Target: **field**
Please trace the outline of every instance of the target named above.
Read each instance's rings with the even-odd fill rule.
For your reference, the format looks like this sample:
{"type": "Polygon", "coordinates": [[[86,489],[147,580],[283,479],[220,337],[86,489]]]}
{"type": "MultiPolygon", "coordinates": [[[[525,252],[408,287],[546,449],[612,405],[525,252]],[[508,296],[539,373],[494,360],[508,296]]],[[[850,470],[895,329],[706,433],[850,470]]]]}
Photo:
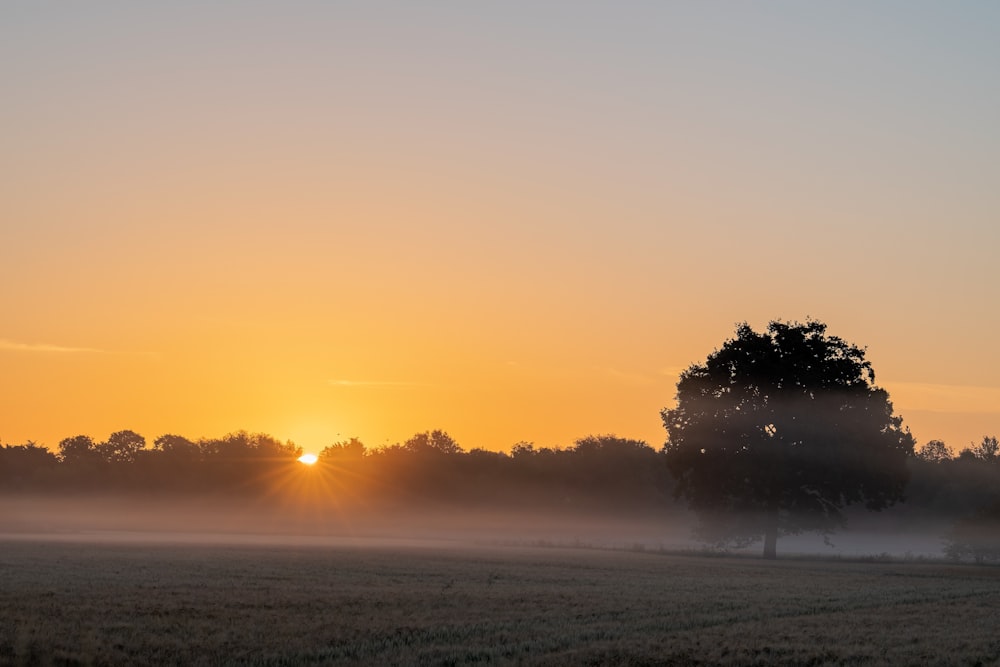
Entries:
{"type": "Polygon", "coordinates": [[[439,543],[248,543],[236,544],[58,541],[20,538],[0,540],[0,664],[172,665],[427,664],[620,664],[624,665],[751,664],[877,665],[934,664],[996,664],[1000,648],[996,620],[1000,611],[1000,569],[919,562],[856,562],[794,559],[765,562],[753,559],[569,548],[496,547],[439,543]]]}

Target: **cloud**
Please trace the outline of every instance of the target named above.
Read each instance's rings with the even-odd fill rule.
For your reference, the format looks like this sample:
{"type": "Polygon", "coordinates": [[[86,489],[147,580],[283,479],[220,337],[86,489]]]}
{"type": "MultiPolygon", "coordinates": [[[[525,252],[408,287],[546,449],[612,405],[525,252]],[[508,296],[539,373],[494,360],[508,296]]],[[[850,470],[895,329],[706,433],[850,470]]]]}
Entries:
{"type": "Polygon", "coordinates": [[[107,351],[93,348],[60,346],[47,344],[27,343],[18,342],[5,339],[0,339],[0,350],[19,352],[67,354],[68,353],[95,353],[102,354],[107,351]]]}
{"type": "Polygon", "coordinates": [[[993,413],[1000,414],[1000,387],[904,382],[888,382],[880,384],[889,392],[895,408],[899,411],[909,410],[945,413],[993,413]]]}

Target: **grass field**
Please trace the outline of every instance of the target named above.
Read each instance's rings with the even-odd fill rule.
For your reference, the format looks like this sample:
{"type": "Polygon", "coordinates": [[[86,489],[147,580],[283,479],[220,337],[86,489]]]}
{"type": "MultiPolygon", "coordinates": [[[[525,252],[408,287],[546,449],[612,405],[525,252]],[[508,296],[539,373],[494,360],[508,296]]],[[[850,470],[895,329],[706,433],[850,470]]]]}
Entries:
{"type": "Polygon", "coordinates": [[[1000,568],[909,562],[896,563],[793,560],[770,562],[748,559],[580,549],[388,544],[239,545],[59,542],[21,539],[0,541],[0,664],[55,665],[544,664],[611,665],[764,664],[862,665],[995,664],[1000,653],[1000,568]]]}

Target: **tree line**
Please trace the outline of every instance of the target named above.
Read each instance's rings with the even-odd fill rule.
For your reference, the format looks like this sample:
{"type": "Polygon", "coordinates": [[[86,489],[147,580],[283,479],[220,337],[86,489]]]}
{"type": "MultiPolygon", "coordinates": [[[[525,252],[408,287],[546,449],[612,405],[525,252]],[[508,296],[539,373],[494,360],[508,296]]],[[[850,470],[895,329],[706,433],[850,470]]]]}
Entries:
{"type": "MultiPolygon", "coordinates": [[[[306,467],[297,461],[303,450],[292,441],[282,441],[267,434],[238,431],[219,438],[190,439],[174,434],[163,434],[150,443],[135,431],[122,430],[99,442],[83,434],[61,440],[55,453],[33,442],[0,446],[0,492],[118,492],[256,495],[267,493],[285,477],[323,477],[331,488],[330,501],[343,501],[338,492],[362,500],[380,499],[465,504],[471,502],[511,505],[663,511],[675,508],[676,481],[669,469],[666,446],[658,450],[643,441],[610,435],[590,435],[565,448],[541,447],[522,441],[506,452],[464,448],[442,429],[418,433],[400,443],[370,449],[357,437],[334,443],[321,450],[316,466],[306,467]]],[[[1000,500],[1000,445],[996,437],[988,436],[955,454],[940,440],[928,441],[906,461],[909,479],[904,505],[941,517],[971,515],[1000,500]]]]}
{"type": "Polygon", "coordinates": [[[445,430],[419,432],[403,442],[370,449],[356,437],[325,446],[313,467],[297,462],[303,450],[290,440],[283,442],[267,434],[238,431],[219,438],[190,439],[170,433],[158,437],[149,445],[142,435],[126,429],[114,433],[102,443],[82,434],[61,440],[56,453],[32,442],[21,445],[0,445],[0,489],[9,492],[119,492],[157,494],[173,493],[248,496],[297,493],[307,486],[325,488],[325,494],[315,494],[317,502],[372,504],[411,503],[536,507],[541,506],[571,509],[660,511],[673,505],[671,479],[660,452],[643,441],[610,435],[594,435],[580,438],[567,448],[539,447],[529,442],[516,443],[509,452],[462,448],[445,430]]]}

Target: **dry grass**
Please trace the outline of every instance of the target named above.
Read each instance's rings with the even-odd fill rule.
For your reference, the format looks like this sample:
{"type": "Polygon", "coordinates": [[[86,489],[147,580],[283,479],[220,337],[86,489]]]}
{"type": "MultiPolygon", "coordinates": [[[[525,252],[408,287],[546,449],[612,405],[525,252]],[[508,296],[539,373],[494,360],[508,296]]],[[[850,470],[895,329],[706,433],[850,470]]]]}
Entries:
{"type": "Polygon", "coordinates": [[[464,547],[377,547],[154,545],[0,541],[0,664],[186,665],[415,664],[617,664],[624,665],[751,664],[840,665],[995,664],[1000,651],[995,619],[1000,611],[1000,569],[921,563],[778,562],[592,550],[464,547]]]}

